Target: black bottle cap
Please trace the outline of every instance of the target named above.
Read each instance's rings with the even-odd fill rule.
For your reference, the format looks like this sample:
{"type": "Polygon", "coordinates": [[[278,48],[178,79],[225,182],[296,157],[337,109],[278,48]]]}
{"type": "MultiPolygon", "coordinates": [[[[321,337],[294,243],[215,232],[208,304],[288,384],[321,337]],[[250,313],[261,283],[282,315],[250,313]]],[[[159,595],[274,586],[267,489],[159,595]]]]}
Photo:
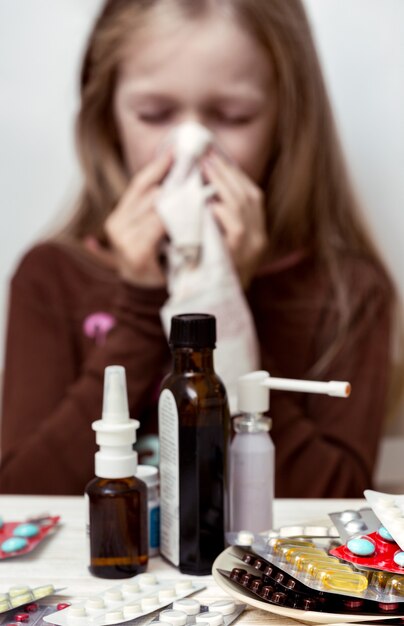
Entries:
{"type": "Polygon", "coordinates": [[[213,315],[205,314],[184,314],[174,316],[171,321],[171,327],[169,341],[170,346],[174,347],[205,348],[215,348],[216,340],[216,319],[213,315]]]}

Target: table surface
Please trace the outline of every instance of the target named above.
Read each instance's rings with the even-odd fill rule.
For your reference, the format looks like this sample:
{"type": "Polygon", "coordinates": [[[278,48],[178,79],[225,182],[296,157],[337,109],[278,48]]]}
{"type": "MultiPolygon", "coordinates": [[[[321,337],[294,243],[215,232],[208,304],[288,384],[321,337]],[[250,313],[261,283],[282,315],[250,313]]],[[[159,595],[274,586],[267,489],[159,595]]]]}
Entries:
{"type": "MultiPolygon", "coordinates": [[[[0,514],[5,521],[22,521],[28,517],[44,514],[61,515],[60,526],[54,535],[47,539],[30,554],[0,561],[0,591],[7,591],[10,586],[25,584],[35,586],[52,583],[56,588],[64,588],[63,598],[78,600],[92,594],[99,593],[120,582],[96,578],[88,572],[88,548],[85,527],[85,497],[0,496],[0,514]]],[[[323,520],[328,520],[328,512],[359,508],[364,504],[364,500],[325,500],[275,500],[274,505],[274,527],[323,520]]],[[[294,625],[300,622],[248,607],[236,624],[271,624],[294,625]]],[[[165,578],[178,578],[183,575],[158,556],[149,560],[148,571],[165,578]]],[[[226,596],[225,592],[217,585],[211,576],[197,578],[206,584],[206,588],[197,595],[200,601],[210,602],[226,596]]]]}

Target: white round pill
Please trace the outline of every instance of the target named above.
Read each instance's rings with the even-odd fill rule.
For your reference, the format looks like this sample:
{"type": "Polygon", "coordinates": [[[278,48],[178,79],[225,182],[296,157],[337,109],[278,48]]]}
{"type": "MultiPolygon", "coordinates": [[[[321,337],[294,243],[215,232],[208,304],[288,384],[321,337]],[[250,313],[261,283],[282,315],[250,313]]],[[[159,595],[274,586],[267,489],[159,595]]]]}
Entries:
{"type": "Polygon", "coordinates": [[[211,626],[222,626],[224,623],[224,621],[222,613],[216,612],[212,612],[208,611],[208,612],[201,613],[195,617],[196,624],[200,624],[201,622],[205,622],[211,626]]]}
{"type": "Polygon", "coordinates": [[[236,607],[235,603],[231,600],[223,599],[225,600],[220,600],[216,601],[209,605],[209,609],[212,611],[217,611],[221,613],[223,615],[229,615],[233,613],[235,611],[236,607]]]}
{"type": "Polygon", "coordinates": [[[182,611],[189,616],[193,615],[197,615],[200,611],[200,603],[198,600],[185,598],[175,601],[173,604],[173,609],[182,611]]]}
{"type": "Polygon", "coordinates": [[[160,591],[158,595],[160,602],[165,602],[163,601],[171,600],[176,597],[176,594],[174,588],[170,588],[168,589],[164,589],[160,591]]]}
{"type": "Polygon", "coordinates": [[[177,582],[175,585],[175,589],[177,593],[182,593],[183,591],[187,591],[193,588],[193,585],[192,580],[187,579],[177,582]]]}
{"type": "Polygon", "coordinates": [[[125,618],[133,617],[133,616],[138,614],[142,612],[142,610],[140,604],[129,604],[124,606],[123,611],[125,618]]]}
{"type": "Polygon", "coordinates": [[[160,613],[159,616],[160,621],[171,624],[173,626],[185,626],[187,619],[187,614],[182,611],[172,610],[165,610],[160,613]]]}
{"type": "Polygon", "coordinates": [[[150,596],[152,597],[147,597],[142,599],[141,601],[141,605],[143,610],[151,610],[157,607],[158,607],[159,603],[157,596],[150,596]]]}
{"type": "Polygon", "coordinates": [[[141,588],[149,586],[153,586],[158,584],[157,581],[156,576],[153,574],[140,574],[137,578],[137,582],[138,582],[141,588]]]}
{"type": "Polygon", "coordinates": [[[236,540],[236,544],[238,545],[245,546],[249,546],[253,544],[254,542],[254,534],[251,532],[246,530],[242,530],[237,533],[236,540]]]}
{"type": "Polygon", "coordinates": [[[122,601],[123,597],[121,591],[118,589],[110,589],[105,592],[104,596],[106,601],[111,602],[118,602],[122,601]]]}
{"type": "Polygon", "coordinates": [[[77,606],[73,605],[69,607],[68,612],[68,616],[71,617],[82,617],[86,616],[86,611],[84,606],[77,606]]]}
{"type": "Polygon", "coordinates": [[[124,618],[123,612],[121,611],[113,611],[106,613],[104,617],[104,623],[107,624],[113,624],[121,622],[124,618]]]}
{"type": "Polygon", "coordinates": [[[135,594],[139,593],[140,588],[138,583],[137,582],[134,582],[130,583],[124,583],[121,587],[122,593],[125,594],[135,594]]]}
{"type": "Polygon", "coordinates": [[[105,603],[102,597],[94,596],[87,600],[85,605],[86,609],[91,610],[96,610],[104,608],[105,604],[105,603]]]}

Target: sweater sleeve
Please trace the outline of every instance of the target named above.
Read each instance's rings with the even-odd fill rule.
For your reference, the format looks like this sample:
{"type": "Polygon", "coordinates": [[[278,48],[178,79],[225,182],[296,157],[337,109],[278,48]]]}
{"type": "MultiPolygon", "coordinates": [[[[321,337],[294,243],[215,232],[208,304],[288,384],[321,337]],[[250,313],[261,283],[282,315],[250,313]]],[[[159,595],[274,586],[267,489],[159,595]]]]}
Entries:
{"type": "Polygon", "coordinates": [[[107,336],[103,345],[94,345],[83,363],[79,363],[74,327],[60,303],[57,274],[44,265],[44,254],[30,254],[23,262],[12,281],[10,292],[3,395],[2,430],[2,458],[0,476],[0,491],[4,493],[79,494],[94,474],[95,435],[90,423],[101,416],[104,368],[112,364],[124,365],[127,372],[129,398],[132,412],[141,412],[161,370],[161,364],[166,358],[167,345],[159,318],[159,310],[164,300],[164,290],[139,289],[122,283],[114,296],[113,311],[118,323],[107,336]]]}
{"type": "MultiPolygon", "coordinates": [[[[357,299],[347,332],[342,342],[331,336],[336,326],[335,313],[326,313],[318,327],[317,356],[320,356],[324,344],[320,338],[328,337],[331,348],[320,376],[321,380],[348,380],[352,386],[351,396],[347,399],[309,394],[290,394],[275,391],[271,392],[271,415],[273,419],[273,436],[276,452],[276,496],[281,497],[363,497],[363,489],[371,487],[373,469],[385,414],[389,380],[391,320],[392,302],[390,291],[383,284],[374,286],[364,292],[362,287],[357,287],[360,295],[357,299]]],[[[276,375],[276,363],[266,363],[266,367],[276,375]]]]}

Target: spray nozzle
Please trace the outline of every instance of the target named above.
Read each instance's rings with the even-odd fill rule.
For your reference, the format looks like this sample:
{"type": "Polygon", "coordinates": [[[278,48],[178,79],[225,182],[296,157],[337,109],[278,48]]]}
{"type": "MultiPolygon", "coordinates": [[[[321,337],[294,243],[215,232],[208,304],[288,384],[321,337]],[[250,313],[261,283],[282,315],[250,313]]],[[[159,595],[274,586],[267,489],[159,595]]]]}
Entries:
{"type": "Polygon", "coordinates": [[[243,412],[248,413],[263,413],[269,409],[269,389],[273,389],[297,392],[324,394],[336,397],[349,397],[351,390],[351,386],[349,382],[333,381],[324,382],[314,381],[271,377],[267,371],[255,371],[243,376],[238,379],[238,409],[243,412]]]}
{"type": "Polygon", "coordinates": [[[125,369],[121,366],[110,366],[105,369],[104,380],[104,389],[102,419],[92,422],[92,427],[96,432],[96,441],[100,448],[95,457],[96,465],[96,475],[107,478],[120,478],[134,475],[137,465],[137,455],[132,446],[136,440],[136,431],[139,426],[139,421],[130,419],[129,415],[125,369]]]}
{"type": "Polygon", "coordinates": [[[121,423],[127,421],[129,417],[125,370],[123,366],[110,366],[105,369],[104,380],[103,408],[102,411],[102,420],[106,422],[115,423],[121,423]]]}

